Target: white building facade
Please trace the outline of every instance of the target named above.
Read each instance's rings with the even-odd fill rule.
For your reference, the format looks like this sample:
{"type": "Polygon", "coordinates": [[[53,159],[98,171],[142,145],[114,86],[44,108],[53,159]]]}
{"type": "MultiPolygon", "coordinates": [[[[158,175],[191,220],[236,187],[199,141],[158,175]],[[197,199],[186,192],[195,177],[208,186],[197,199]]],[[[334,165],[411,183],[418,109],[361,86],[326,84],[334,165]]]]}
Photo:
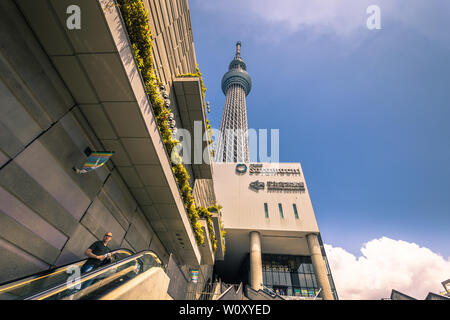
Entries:
{"type": "Polygon", "coordinates": [[[222,218],[226,232],[226,253],[224,262],[216,262],[216,272],[224,281],[248,283],[255,290],[268,288],[286,297],[308,298],[319,297],[329,300],[338,298],[321,240],[320,233],[306,183],[300,163],[214,163],[213,177],[218,203],[223,206],[222,218]]]}

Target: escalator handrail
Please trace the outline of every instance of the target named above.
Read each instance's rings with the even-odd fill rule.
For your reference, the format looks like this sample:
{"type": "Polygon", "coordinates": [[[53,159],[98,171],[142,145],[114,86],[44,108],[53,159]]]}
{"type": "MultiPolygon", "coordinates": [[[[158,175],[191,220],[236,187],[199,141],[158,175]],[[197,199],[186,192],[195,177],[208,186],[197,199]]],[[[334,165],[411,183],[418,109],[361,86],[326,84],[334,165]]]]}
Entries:
{"type": "MultiPolygon", "coordinates": [[[[51,269],[40,271],[36,273],[11,280],[4,282],[0,284],[0,293],[7,290],[21,285],[28,279],[31,279],[27,282],[32,282],[43,278],[51,275],[57,273],[61,272],[68,268],[69,266],[77,264],[87,260],[88,258],[79,260],[70,263],[55,267],[51,269]]],[[[122,248],[111,251],[112,254],[117,253],[121,251],[124,251],[130,254],[130,256],[134,254],[132,250],[125,248],[122,248]]]]}
{"type": "MultiPolygon", "coordinates": [[[[128,257],[120,260],[112,262],[104,266],[100,267],[88,272],[81,274],[79,279],[75,282],[81,283],[90,278],[94,278],[112,268],[117,267],[130,261],[135,260],[145,255],[145,254],[149,254],[156,257],[159,261],[161,268],[164,268],[162,261],[156,253],[151,250],[143,250],[128,257]]],[[[24,300],[41,300],[46,298],[61,291],[66,287],[68,287],[67,282],[66,282],[28,297],[24,298],[24,300]]]]}

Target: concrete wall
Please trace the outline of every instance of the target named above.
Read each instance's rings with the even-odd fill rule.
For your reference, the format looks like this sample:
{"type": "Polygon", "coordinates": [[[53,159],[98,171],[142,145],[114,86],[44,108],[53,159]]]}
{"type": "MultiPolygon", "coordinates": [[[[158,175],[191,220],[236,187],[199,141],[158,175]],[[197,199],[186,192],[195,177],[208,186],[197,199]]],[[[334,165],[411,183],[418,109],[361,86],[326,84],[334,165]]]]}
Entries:
{"type": "Polygon", "coordinates": [[[196,178],[195,183],[193,190],[193,195],[197,204],[206,208],[215,204],[215,200],[216,198],[215,196],[213,180],[211,179],[197,179],[196,178]]]}
{"type": "Polygon", "coordinates": [[[84,151],[88,146],[93,150],[104,150],[58,74],[28,27],[21,14],[11,0],[3,0],[0,4],[0,223],[0,282],[5,281],[46,269],[54,265],[62,265],[82,258],[87,247],[96,240],[101,239],[106,230],[114,233],[110,248],[127,247],[137,252],[149,248],[153,250],[167,263],[168,255],[163,245],[156,236],[119,174],[111,165],[106,166],[88,174],[78,175],[72,170],[72,166],[81,166],[86,158],[84,151]]]}
{"type": "Polygon", "coordinates": [[[213,265],[207,265],[193,266],[181,265],[180,270],[185,276],[188,281],[187,290],[187,299],[189,300],[200,297],[201,293],[205,287],[212,279],[213,269],[213,265]],[[191,272],[190,274],[191,269],[199,271],[198,276],[198,280],[196,284],[191,281],[191,272]]]}
{"type": "Polygon", "coordinates": [[[170,279],[170,281],[167,292],[174,300],[182,300],[186,299],[186,295],[188,286],[188,277],[184,274],[175,261],[175,259],[172,254],[169,259],[168,265],[166,269],[167,274],[170,279]]]}
{"type": "Polygon", "coordinates": [[[300,170],[300,175],[274,175],[250,174],[249,169],[243,174],[236,173],[236,163],[214,163],[214,185],[218,203],[223,206],[222,212],[225,229],[261,230],[303,232],[320,232],[317,223],[303,172],[299,163],[284,163],[274,164],[264,163],[262,168],[296,169],[300,170]],[[271,192],[267,190],[267,181],[286,182],[304,182],[306,192],[281,191],[271,192]],[[250,183],[255,181],[264,182],[265,186],[264,190],[255,191],[249,187],[250,183]],[[264,203],[268,204],[269,218],[265,217],[264,203]],[[299,218],[295,219],[293,204],[296,204],[299,218]],[[280,217],[278,204],[281,203],[284,217],[280,217]]]}
{"type": "Polygon", "coordinates": [[[129,281],[101,298],[101,300],[172,300],[172,299],[167,292],[170,280],[162,268],[153,268],[149,270],[129,281]]]}
{"type": "Polygon", "coordinates": [[[159,79],[170,87],[172,81],[178,74],[195,73],[196,61],[192,30],[188,0],[144,0],[144,5],[149,12],[150,27],[152,32],[153,47],[152,52],[155,64],[157,68],[157,75],[159,79]]]}

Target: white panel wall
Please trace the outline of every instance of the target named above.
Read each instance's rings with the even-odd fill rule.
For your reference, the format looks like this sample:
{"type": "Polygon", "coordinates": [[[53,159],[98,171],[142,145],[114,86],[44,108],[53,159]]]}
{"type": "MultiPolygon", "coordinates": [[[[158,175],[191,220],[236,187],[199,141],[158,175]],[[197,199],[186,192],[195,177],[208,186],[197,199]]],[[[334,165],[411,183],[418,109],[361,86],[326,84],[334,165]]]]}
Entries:
{"type": "Polygon", "coordinates": [[[317,223],[306,183],[300,163],[282,163],[278,164],[268,163],[263,164],[263,168],[300,169],[300,175],[274,175],[250,174],[249,168],[245,174],[236,173],[236,163],[214,163],[214,183],[218,203],[224,207],[222,212],[225,229],[238,229],[299,232],[320,232],[317,223]],[[269,192],[267,188],[267,181],[284,182],[304,182],[306,192],[281,191],[269,192]],[[250,183],[258,180],[265,183],[265,188],[257,192],[249,187],[250,183]],[[268,203],[269,218],[265,217],[264,203],[268,203]],[[278,203],[282,203],[284,218],[280,217],[278,203]],[[293,204],[296,204],[299,218],[295,219],[293,204]]]}

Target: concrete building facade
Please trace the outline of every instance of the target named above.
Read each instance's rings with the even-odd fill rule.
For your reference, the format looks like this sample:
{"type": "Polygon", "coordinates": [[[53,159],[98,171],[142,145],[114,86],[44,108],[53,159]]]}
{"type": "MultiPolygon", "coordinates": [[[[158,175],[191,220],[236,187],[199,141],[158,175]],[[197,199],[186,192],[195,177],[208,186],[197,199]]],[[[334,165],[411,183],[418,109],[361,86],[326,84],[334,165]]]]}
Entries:
{"type": "Polygon", "coordinates": [[[243,281],[256,290],[267,288],[279,291],[283,296],[311,298],[318,294],[325,299],[337,299],[337,295],[323,245],[303,172],[300,163],[214,163],[214,181],[218,202],[223,206],[222,215],[227,236],[225,261],[216,262],[216,272],[227,282],[243,281]]]}
{"type": "MultiPolygon", "coordinates": [[[[167,264],[171,255],[188,279],[190,269],[200,270],[199,283],[206,282],[211,276],[214,254],[197,245],[171,166],[169,158],[156,124],[116,1],[90,0],[67,1],[63,0],[3,0],[0,4],[0,281],[6,281],[84,258],[84,251],[107,231],[113,232],[110,248],[128,248],[136,252],[151,249],[167,264]],[[77,174],[72,168],[82,166],[90,150],[116,152],[105,166],[87,174],[77,174]],[[81,9],[81,29],[72,30],[67,27],[67,8],[75,3],[81,9]]],[[[182,0],[160,1],[143,1],[150,15],[150,27],[153,32],[153,53],[157,75],[165,85],[179,127],[192,127],[191,121],[205,121],[199,78],[176,79],[178,74],[195,72],[196,63],[188,4],[182,0]]],[[[191,175],[191,185],[197,189],[198,202],[213,203],[212,174],[208,164],[187,167],[191,175]]]]}

